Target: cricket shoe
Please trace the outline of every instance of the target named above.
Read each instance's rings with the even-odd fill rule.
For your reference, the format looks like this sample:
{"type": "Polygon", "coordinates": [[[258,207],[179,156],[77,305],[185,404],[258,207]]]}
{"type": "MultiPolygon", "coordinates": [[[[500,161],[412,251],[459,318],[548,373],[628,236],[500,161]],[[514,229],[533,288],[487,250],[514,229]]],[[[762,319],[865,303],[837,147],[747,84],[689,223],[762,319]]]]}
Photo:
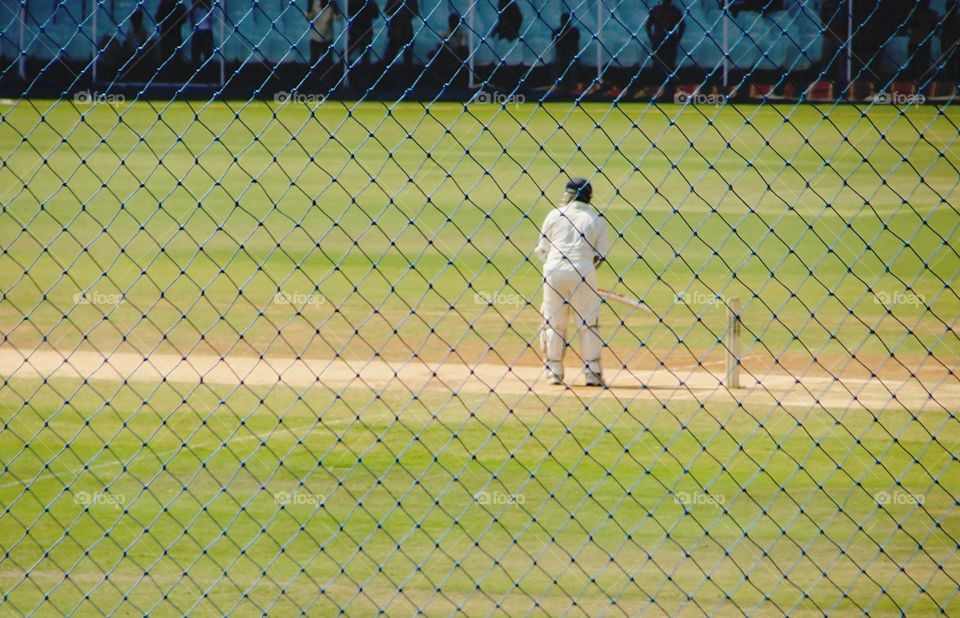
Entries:
{"type": "Polygon", "coordinates": [[[585,385],[589,387],[605,387],[606,385],[601,374],[588,371],[586,376],[585,385]]]}

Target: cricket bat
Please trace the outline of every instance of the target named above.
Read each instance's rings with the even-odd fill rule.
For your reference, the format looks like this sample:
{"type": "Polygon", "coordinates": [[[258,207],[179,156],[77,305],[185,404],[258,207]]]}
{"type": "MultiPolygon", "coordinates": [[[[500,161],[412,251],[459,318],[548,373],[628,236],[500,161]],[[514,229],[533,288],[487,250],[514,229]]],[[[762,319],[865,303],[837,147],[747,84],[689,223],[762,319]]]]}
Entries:
{"type": "Polygon", "coordinates": [[[654,313],[648,306],[638,299],[626,296],[607,290],[598,288],[597,292],[600,296],[609,300],[618,302],[640,310],[650,314],[654,313]]]}

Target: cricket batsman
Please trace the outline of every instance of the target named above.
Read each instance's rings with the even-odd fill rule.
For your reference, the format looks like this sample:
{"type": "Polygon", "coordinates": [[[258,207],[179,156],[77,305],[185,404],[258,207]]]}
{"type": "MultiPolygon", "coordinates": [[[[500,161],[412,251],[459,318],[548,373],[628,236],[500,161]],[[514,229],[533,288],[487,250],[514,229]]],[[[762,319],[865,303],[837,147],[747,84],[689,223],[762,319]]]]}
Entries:
{"type": "Polygon", "coordinates": [[[596,290],[597,282],[596,268],[605,258],[608,248],[606,223],[591,205],[592,187],[585,178],[573,178],[567,184],[559,205],[549,213],[544,222],[535,254],[544,261],[543,275],[544,279],[542,312],[541,347],[546,365],[546,378],[550,384],[558,385],[563,383],[563,355],[565,350],[566,330],[571,308],[580,333],[580,353],[585,362],[586,386],[604,386],[601,363],[601,352],[603,344],[598,332],[598,323],[601,299],[596,290]]]}

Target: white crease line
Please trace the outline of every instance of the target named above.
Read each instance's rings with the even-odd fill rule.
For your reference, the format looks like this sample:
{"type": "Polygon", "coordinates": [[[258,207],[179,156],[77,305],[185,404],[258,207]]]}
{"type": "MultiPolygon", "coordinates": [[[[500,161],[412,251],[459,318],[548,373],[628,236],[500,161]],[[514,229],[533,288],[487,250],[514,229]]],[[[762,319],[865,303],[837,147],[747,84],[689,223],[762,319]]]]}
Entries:
{"type": "MultiPolygon", "coordinates": [[[[103,462],[82,468],[71,468],[55,473],[51,471],[24,481],[8,481],[0,484],[0,490],[14,487],[32,485],[38,482],[50,479],[57,479],[61,476],[71,475],[83,471],[91,471],[103,469],[118,465],[130,466],[136,461],[149,455],[153,455],[160,459],[185,450],[208,448],[221,445],[222,441],[215,444],[205,444],[197,446],[180,447],[159,452],[141,450],[132,458],[125,461],[115,460],[103,462]]],[[[273,432],[268,435],[250,435],[230,440],[227,445],[254,440],[262,440],[304,429],[316,427],[328,427],[356,423],[359,419],[354,418],[324,423],[319,422],[315,424],[298,428],[286,428],[281,431],[273,432]]],[[[376,417],[368,420],[376,420],[376,417]]]]}

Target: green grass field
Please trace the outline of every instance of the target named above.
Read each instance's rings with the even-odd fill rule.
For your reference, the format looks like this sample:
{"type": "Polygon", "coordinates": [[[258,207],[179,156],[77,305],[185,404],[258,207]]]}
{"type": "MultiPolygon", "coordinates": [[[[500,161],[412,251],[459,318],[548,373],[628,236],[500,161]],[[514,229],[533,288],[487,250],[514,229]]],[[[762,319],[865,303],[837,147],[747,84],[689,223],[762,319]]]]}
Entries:
{"type": "Polygon", "coordinates": [[[570,174],[594,175],[595,201],[610,223],[614,244],[600,283],[644,298],[656,316],[604,309],[607,369],[677,367],[721,359],[725,314],[714,295],[744,299],[745,368],[754,375],[838,376],[845,385],[873,377],[930,391],[930,406],[799,406],[664,392],[602,398],[583,393],[473,394],[431,389],[332,389],[10,378],[0,382],[0,531],[2,604],[16,611],[173,615],[294,614],[427,613],[690,613],[960,613],[960,539],[957,388],[959,247],[957,112],[951,107],[766,106],[534,105],[330,103],[318,108],[257,102],[97,104],[23,100],[0,106],[0,349],[235,355],[536,365],[540,274],[530,255],[540,224],[570,174]]]}

